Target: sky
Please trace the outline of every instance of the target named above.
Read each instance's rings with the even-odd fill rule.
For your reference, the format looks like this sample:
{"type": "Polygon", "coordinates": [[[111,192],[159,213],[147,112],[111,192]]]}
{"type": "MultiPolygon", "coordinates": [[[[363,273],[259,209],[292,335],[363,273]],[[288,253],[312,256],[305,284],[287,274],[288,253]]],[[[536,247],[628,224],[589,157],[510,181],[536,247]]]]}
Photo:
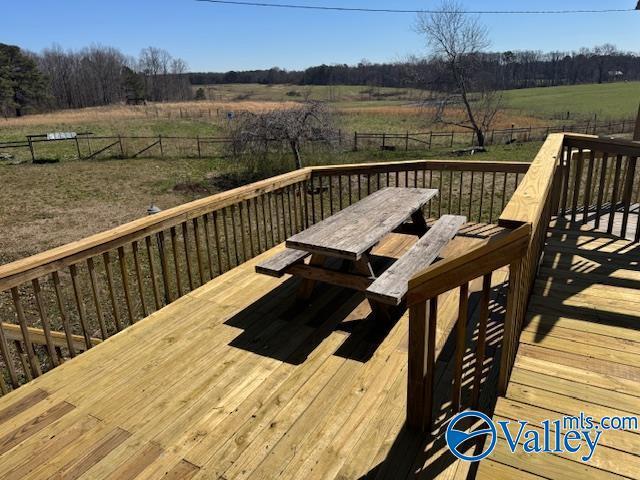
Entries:
{"type": "MultiPolygon", "coordinates": [[[[191,71],[221,71],[269,68],[275,66],[288,69],[299,69],[318,64],[354,64],[364,59],[373,62],[393,61],[425,53],[424,41],[413,29],[415,14],[333,12],[275,9],[203,3],[192,0],[62,0],[54,3],[49,0],[0,0],[5,17],[0,34],[0,42],[12,44],[37,52],[56,43],[65,49],[77,49],[93,44],[117,47],[126,54],[136,56],[142,48],[149,46],[160,47],[187,61],[191,71]]],[[[640,51],[640,11],[636,12],[563,15],[482,15],[481,20],[489,28],[492,51],[532,49],[537,50],[575,50],[583,46],[611,43],[623,50],[640,51]]],[[[490,10],[634,8],[636,0],[460,0],[466,9],[490,10]]],[[[438,0],[274,0],[280,3],[378,8],[425,9],[438,7],[438,0]]]]}

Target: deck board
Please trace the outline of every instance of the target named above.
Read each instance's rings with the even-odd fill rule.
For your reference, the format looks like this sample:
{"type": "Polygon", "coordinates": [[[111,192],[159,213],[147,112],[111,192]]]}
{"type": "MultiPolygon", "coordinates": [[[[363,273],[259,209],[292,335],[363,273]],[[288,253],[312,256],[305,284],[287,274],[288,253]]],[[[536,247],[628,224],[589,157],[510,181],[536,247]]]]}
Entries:
{"type": "MultiPolygon", "coordinates": [[[[0,455],[0,478],[62,478],[95,479],[106,478],[248,478],[394,478],[422,476],[433,478],[464,478],[468,473],[447,450],[441,435],[447,408],[453,361],[447,343],[449,322],[444,321],[438,332],[438,345],[444,349],[437,376],[443,394],[436,405],[439,430],[433,442],[405,430],[408,315],[404,312],[392,326],[376,321],[363,294],[321,284],[308,304],[296,303],[298,280],[288,277],[274,278],[254,273],[255,264],[284,249],[282,245],[228,272],[99,345],[0,399],[0,436],[6,451],[0,455]]],[[[455,255],[501,229],[492,225],[468,224],[442,254],[455,255]]],[[[396,259],[416,242],[414,235],[390,234],[373,253],[396,259]]],[[[442,296],[440,319],[455,318],[458,299],[455,291],[442,296]]],[[[499,315],[490,322],[491,341],[487,361],[491,363],[501,328],[499,315]]],[[[502,302],[506,271],[494,274],[494,302],[502,302]]],[[[473,345],[473,324],[469,329],[469,346],[473,345]]],[[[489,381],[486,396],[493,397],[489,381]]],[[[471,353],[466,367],[472,368],[471,353]]],[[[480,287],[472,282],[472,293],[480,287]]]]}
{"type": "MultiPolygon", "coordinates": [[[[626,239],[618,238],[622,214],[617,213],[612,234],[594,230],[592,222],[575,226],[553,221],[541,266],[527,313],[527,323],[521,336],[519,348],[506,396],[498,400],[493,419],[527,420],[538,425],[541,421],[584,412],[598,419],[604,415],[640,415],[640,244],[633,243],[638,215],[631,214],[626,239]]],[[[586,465],[576,455],[558,454],[513,454],[503,445],[479,465],[477,479],[519,478],[578,479],[640,478],[640,431],[605,431],[592,459],[586,465]]]]}

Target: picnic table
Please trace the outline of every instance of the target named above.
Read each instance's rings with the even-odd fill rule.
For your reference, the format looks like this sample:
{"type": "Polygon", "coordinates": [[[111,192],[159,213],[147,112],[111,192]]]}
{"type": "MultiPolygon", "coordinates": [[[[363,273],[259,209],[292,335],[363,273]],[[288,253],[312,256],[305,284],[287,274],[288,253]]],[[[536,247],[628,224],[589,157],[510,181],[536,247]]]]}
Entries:
{"type": "Polygon", "coordinates": [[[433,227],[428,228],[422,209],[439,191],[435,189],[388,187],[375,192],[341,211],[288,238],[285,250],[256,266],[257,273],[280,277],[286,273],[303,278],[297,295],[302,299],[309,300],[316,283],[321,282],[365,292],[375,312],[387,315],[386,305],[398,306],[406,295],[408,279],[419,270],[433,262],[441,250],[453,237],[466,220],[463,216],[446,215],[439,219],[433,227]],[[406,227],[420,237],[417,243],[390,267],[379,275],[375,272],[371,262],[371,251],[387,234],[406,227]],[[339,264],[338,268],[332,268],[328,263],[339,264]]]}

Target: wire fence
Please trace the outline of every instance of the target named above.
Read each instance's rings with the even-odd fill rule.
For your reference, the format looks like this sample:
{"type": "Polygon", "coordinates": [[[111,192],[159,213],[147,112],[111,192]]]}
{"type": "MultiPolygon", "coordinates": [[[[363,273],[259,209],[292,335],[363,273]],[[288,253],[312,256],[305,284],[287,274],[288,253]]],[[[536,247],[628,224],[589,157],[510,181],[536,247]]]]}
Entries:
{"type": "MultiPolygon", "coordinates": [[[[86,160],[101,158],[210,158],[223,156],[228,153],[232,141],[230,137],[186,136],[168,136],[164,135],[150,136],[95,135],[90,132],[82,132],[63,138],[51,138],[45,134],[28,135],[25,140],[0,142],[0,159],[41,163],[54,162],[67,159],[86,160]]],[[[347,133],[339,129],[334,140],[340,149],[353,151],[374,150],[398,151],[444,149],[464,149],[477,145],[476,135],[472,130],[412,132],[359,132],[347,133]]],[[[519,127],[513,126],[508,129],[493,129],[485,133],[485,145],[492,145],[518,143],[544,140],[550,133],[567,132],[607,135],[622,134],[634,131],[635,119],[623,119],[616,121],[601,122],[591,121],[561,125],[519,127]]]]}

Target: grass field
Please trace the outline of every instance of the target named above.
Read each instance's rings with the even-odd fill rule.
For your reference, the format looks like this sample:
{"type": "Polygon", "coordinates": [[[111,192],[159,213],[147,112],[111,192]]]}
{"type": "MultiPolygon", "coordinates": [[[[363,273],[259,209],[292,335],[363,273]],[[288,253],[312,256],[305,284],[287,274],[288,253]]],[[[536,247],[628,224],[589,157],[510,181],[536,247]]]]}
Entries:
{"type": "MultiPolygon", "coordinates": [[[[58,154],[64,161],[56,164],[40,165],[23,164],[13,165],[0,161],[0,176],[3,186],[0,190],[0,226],[0,263],[5,263],[106,229],[143,215],[151,202],[165,209],[234,185],[228,173],[236,171],[233,164],[220,157],[167,159],[151,158],[77,161],[74,142],[67,142],[58,154]]],[[[311,87],[285,86],[243,85],[217,85],[214,98],[201,102],[170,103],[135,107],[117,106],[58,112],[0,121],[0,140],[23,140],[25,135],[55,131],[90,131],[96,134],[202,136],[224,135],[229,111],[289,108],[301,97],[286,94],[295,90],[311,98],[329,100],[336,109],[340,125],[348,136],[352,131],[389,132],[424,131],[433,128],[428,113],[416,106],[422,92],[406,89],[370,89],[366,87],[311,87]]],[[[640,94],[640,82],[536,89],[506,92],[507,108],[499,117],[496,127],[542,125],[562,123],[562,113],[570,110],[574,116],[629,117],[635,114],[640,94]]],[[[358,162],[422,158],[451,158],[450,147],[427,151],[370,151],[323,153],[306,157],[307,164],[358,162]]],[[[541,144],[533,142],[521,145],[495,146],[477,159],[530,161],[541,144]]],[[[281,170],[291,166],[280,164],[275,168],[281,170]]]]}
{"type": "MultiPolygon", "coordinates": [[[[41,165],[26,164],[12,165],[0,165],[0,176],[4,184],[0,191],[0,223],[3,227],[0,236],[0,264],[5,263],[88,236],[145,215],[147,208],[152,202],[165,209],[214,193],[224,188],[217,180],[229,172],[228,166],[215,159],[162,160],[158,159],[71,161],[41,165]]],[[[350,152],[308,162],[344,163],[423,158],[456,158],[446,151],[414,152],[378,152],[350,152]]],[[[511,160],[530,161],[540,147],[539,143],[493,147],[490,152],[474,158],[486,160],[511,160]]]]}
{"type": "Polygon", "coordinates": [[[610,119],[631,118],[636,115],[640,101],[640,82],[619,82],[621,83],[595,84],[514,90],[505,92],[505,103],[508,109],[522,112],[546,119],[566,119],[568,111],[571,119],[584,119],[593,118],[596,114],[600,120],[610,119]]]}

